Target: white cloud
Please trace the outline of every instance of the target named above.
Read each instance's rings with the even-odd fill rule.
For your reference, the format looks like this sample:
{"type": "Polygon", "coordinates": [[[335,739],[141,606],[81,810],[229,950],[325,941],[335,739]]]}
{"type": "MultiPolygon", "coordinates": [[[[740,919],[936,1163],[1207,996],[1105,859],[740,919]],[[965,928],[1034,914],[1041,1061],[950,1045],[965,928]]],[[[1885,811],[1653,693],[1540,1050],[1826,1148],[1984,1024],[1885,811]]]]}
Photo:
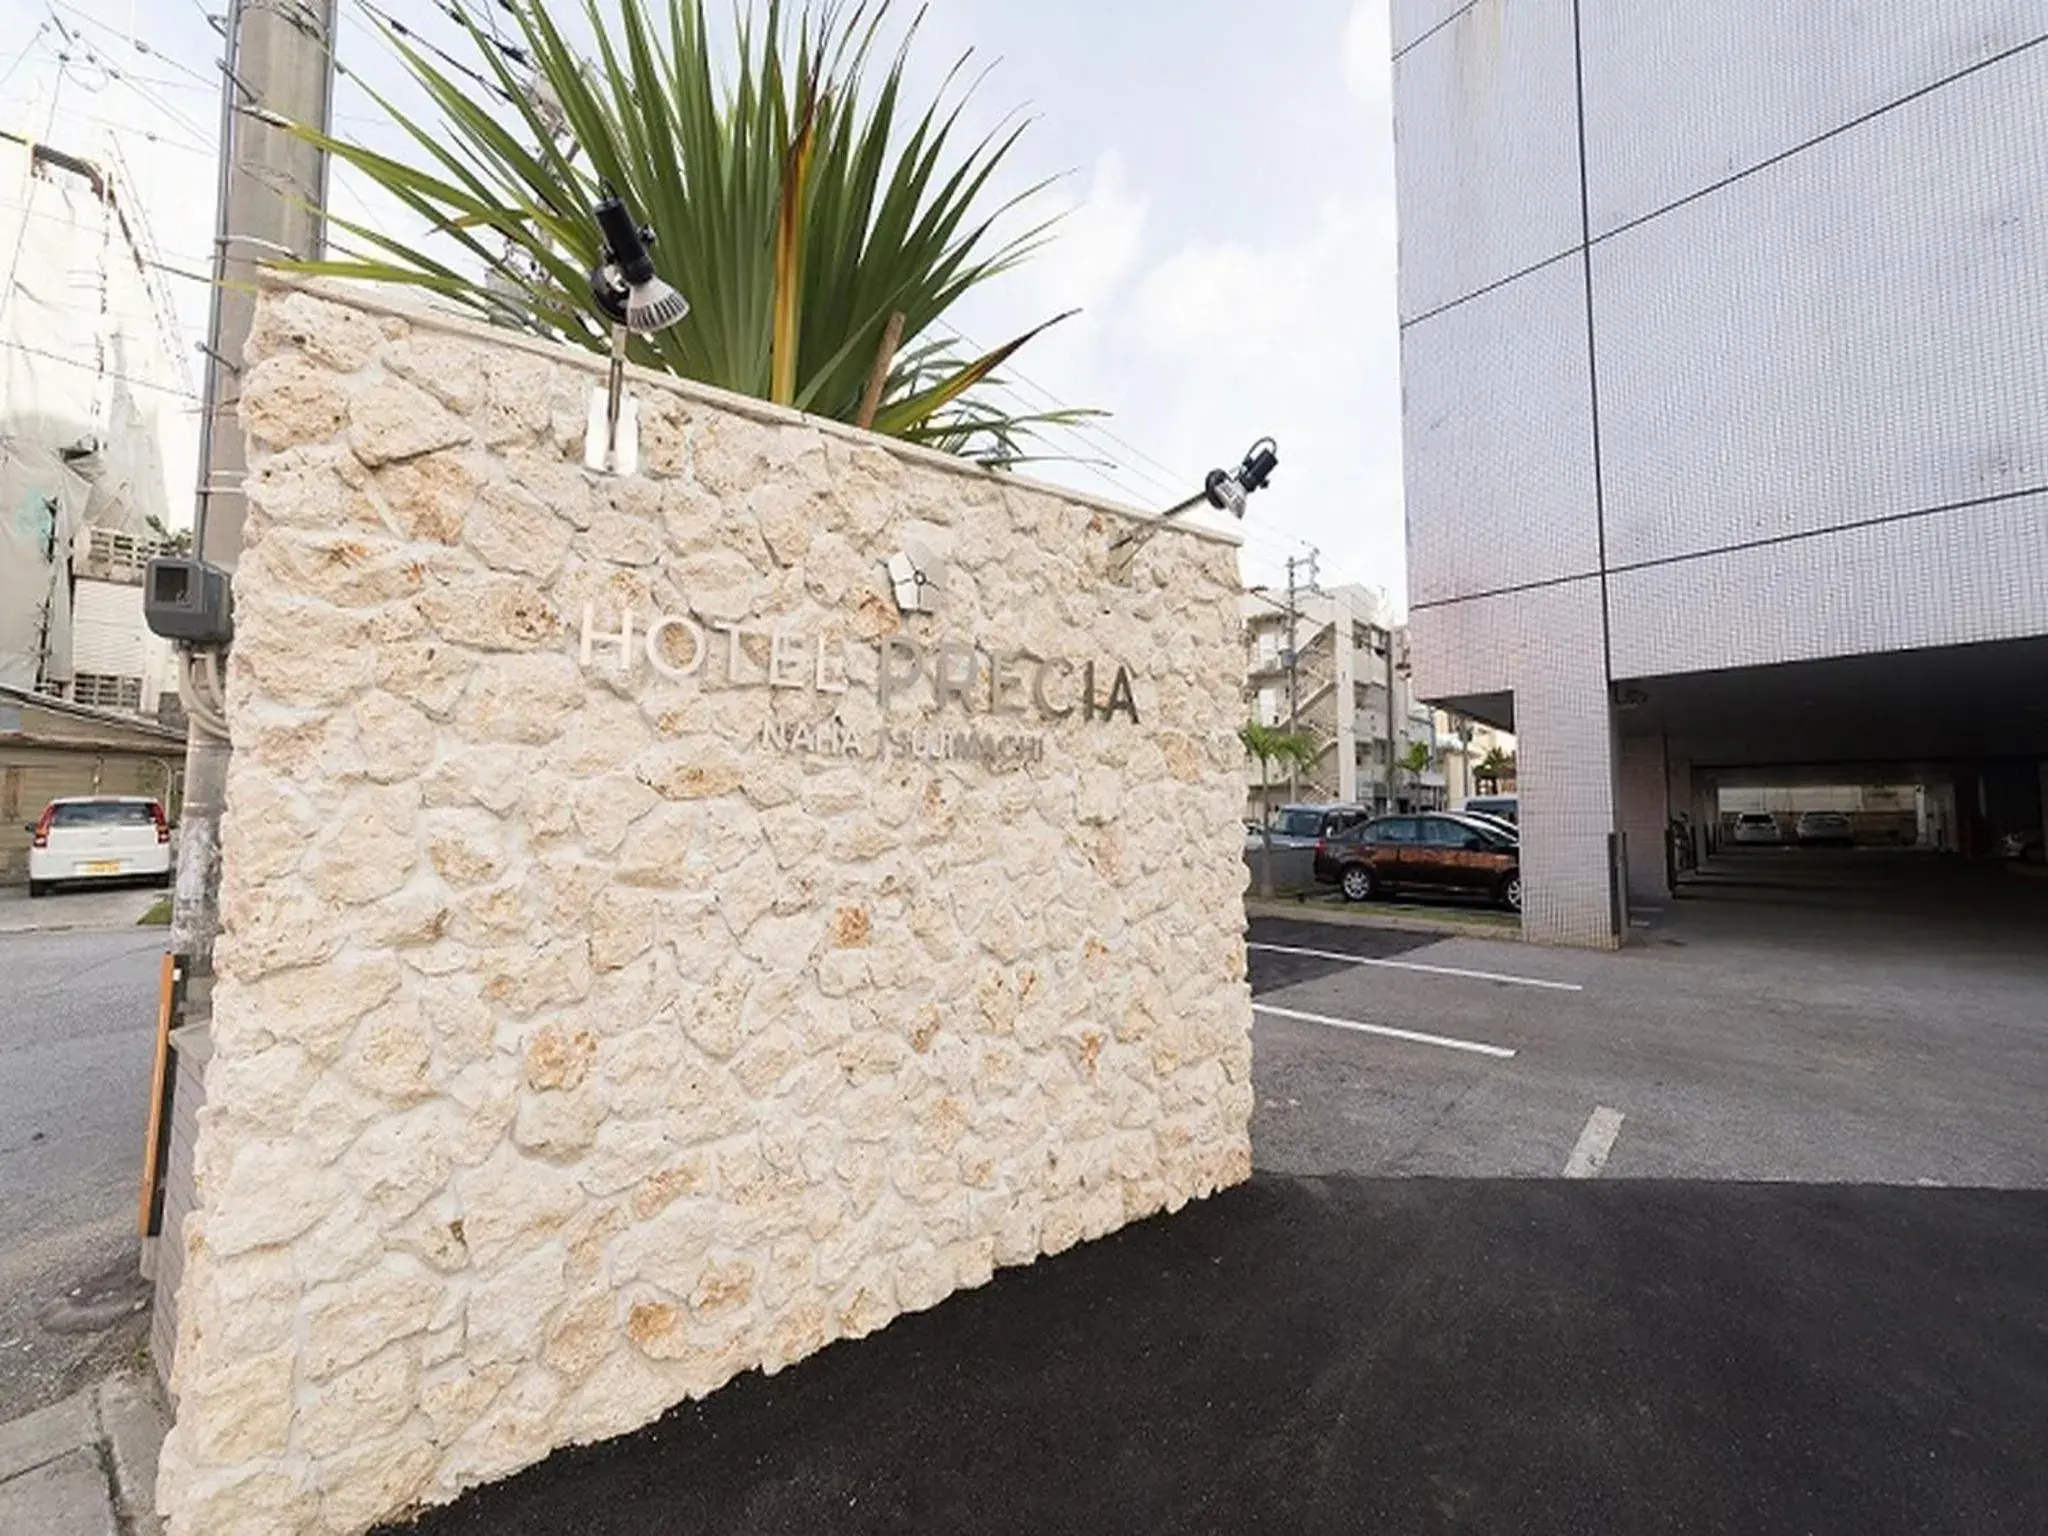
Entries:
{"type": "MultiPolygon", "coordinates": [[[[1051,201],[1042,217],[1062,214],[1054,229],[1057,238],[1026,268],[1041,302],[1062,309],[1077,307],[1088,310],[1105,304],[1136,266],[1142,247],[1148,204],[1132,192],[1122,155],[1113,149],[1103,154],[1095,165],[1086,197],[1077,203],[1068,198],[1051,201]]],[[[1035,207],[1024,210],[1028,218],[1038,212],[1035,207]]]]}
{"type": "Polygon", "coordinates": [[[1178,463],[1229,464],[1254,439],[1269,432],[1278,439],[1281,467],[1270,490],[1251,502],[1255,565],[1270,566],[1279,549],[1269,534],[1295,535],[1320,547],[1326,570],[1400,589],[1402,556],[1397,338],[1391,273],[1392,212],[1386,201],[1355,197],[1326,200],[1309,220],[1268,243],[1239,239],[1187,244],[1150,269],[1138,285],[1128,334],[1139,365],[1158,393],[1133,414],[1178,463]]]}
{"type": "MultiPolygon", "coordinates": [[[[1019,178],[1065,163],[1082,167],[1017,212],[1023,218],[1065,210],[1055,238],[1037,257],[961,305],[957,324],[991,346],[1067,308],[1083,309],[1019,355],[1022,405],[1041,409],[1052,400],[1113,410],[1106,432],[1051,440],[1049,450],[1113,460],[1117,492],[1082,464],[1039,466],[1048,477],[1145,505],[1162,506],[1267,432],[1279,439],[1282,466],[1271,490],[1251,502],[1251,569],[1265,575],[1295,536],[1322,548],[1325,577],[1402,586],[1399,408],[1387,0],[1295,0],[1257,58],[1246,57],[1236,0],[1190,0],[1171,34],[1100,0],[1050,0],[1029,8],[988,0],[951,0],[933,9],[916,52],[922,90],[968,43],[1007,62],[988,96],[965,120],[974,132],[995,126],[995,114],[1025,96],[1042,119],[1015,160],[1019,178]],[[1186,84],[1244,63],[1247,89],[1232,100],[1190,102],[1186,84]]],[[[173,258],[201,263],[210,240],[211,163],[189,153],[144,167],[150,210],[173,258]]],[[[202,77],[218,44],[194,8],[144,10],[153,44],[202,77]]],[[[344,6],[343,54],[380,88],[406,93],[407,85],[357,13],[344,6]]],[[[336,211],[405,232],[413,222],[345,170],[335,172],[336,211]]],[[[376,112],[347,80],[337,96],[347,131],[404,154],[409,151],[365,121],[376,112]]],[[[204,285],[180,283],[182,318],[195,333],[204,321],[204,285]]],[[[131,8],[114,0],[72,0],[118,30],[131,8]]],[[[198,80],[173,101],[197,114],[208,107],[198,80]]]]}
{"type": "MultiPolygon", "coordinates": [[[[1053,446],[1110,460],[1122,499],[1156,507],[1193,490],[1211,466],[1232,466],[1255,439],[1270,433],[1279,444],[1280,467],[1270,489],[1250,502],[1245,565],[1248,576],[1269,580],[1286,555],[1316,545],[1325,581],[1359,580],[1400,592],[1405,588],[1393,183],[1386,117],[1391,76],[1384,0],[1330,5],[1318,56],[1326,86],[1297,93],[1285,111],[1242,125],[1233,173],[1213,159],[1191,159],[1133,189],[1123,154],[1106,154],[1095,164],[1088,195],[1023,283],[1035,302],[1034,318],[1086,301],[1089,312],[1032,344],[1023,366],[1060,399],[1113,410],[1104,435],[1053,446]],[[1263,163],[1272,174],[1247,184],[1242,168],[1263,163]]],[[[1046,477],[1102,493],[1104,480],[1086,465],[1039,465],[1046,477]]]]}
{"type": "Polygon", "coordinates": [[[1341,55],[1345,80],[1355,98],[1368,103],[1386,100],[1390,88],[1392,51],[1389,10],[1386,0],[1356,0],[1344,29],[1341,55]]]}

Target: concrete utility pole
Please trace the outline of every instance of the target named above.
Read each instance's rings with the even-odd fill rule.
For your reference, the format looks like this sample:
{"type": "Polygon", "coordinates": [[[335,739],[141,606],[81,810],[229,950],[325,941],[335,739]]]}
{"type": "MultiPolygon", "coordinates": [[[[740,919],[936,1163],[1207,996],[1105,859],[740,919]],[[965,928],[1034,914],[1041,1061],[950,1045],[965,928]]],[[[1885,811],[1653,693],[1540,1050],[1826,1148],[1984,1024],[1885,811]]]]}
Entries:
{"type": "MultiPolygon", "coordinates": [[[[231,0],[226,20],[214,280],[206,362],[194,553],[207,562],[232,570],[242,547],[246,458],[238,411],[243,351],[253,320],[257,263],[278,256],[315,259],[323,250],[328,156],[303,140],[248,114],[258,107],[290,121],[329,128],[337,0],[231,0]]],[[[230,746],[196,720],[189,730],[171,949],[186,959],[188,1023],[210,1015],[211,956],[218,925],[219,825],[230,746]]]]}
{"type": "Polygon", "coordinates": [[[1394,640],[1394,630],[1390,624],[1384,631],[1385,688],[1386,692],[1386,770],[1385,775],[1388,810],[1395,810],[1396,768],[1396,750],[1394,640]]]}
{"type": "MultiPolygon", "coordinates": [[[[1316,584],[1317,551],[1312,548],[1305,558],[1289,557],[1286,563],[1288,581],[1286,661],[1288,680],[1288,730],[1290,735],[1299,733],[1297,624],[1299,619],[1297,573],[1298,567],[1306,567],[1308,573],[1307,588],[1314,591],[1316,584]]],[[[1289,757],[1289,800],[1299,800],[1299,761],[1289,757]]]]}

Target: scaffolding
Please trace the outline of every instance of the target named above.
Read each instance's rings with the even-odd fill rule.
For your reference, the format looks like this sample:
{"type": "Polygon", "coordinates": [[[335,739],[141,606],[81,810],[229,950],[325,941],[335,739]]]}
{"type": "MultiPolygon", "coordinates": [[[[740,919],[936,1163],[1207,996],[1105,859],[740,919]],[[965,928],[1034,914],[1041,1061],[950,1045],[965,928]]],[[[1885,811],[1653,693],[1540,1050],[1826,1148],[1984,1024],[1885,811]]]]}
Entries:
{"type": "Polygon", "coordinates": [[[96,161],[5,133],[0,136],[0,218],[0,241],[10,253],[6,288],[0,292],[0,684],[66,696],[73,681],[73,606],[78,582],[97,559],[116,580],[135,581],[144,546],[169,523],[171,502],[164,464],[165,444],[194,395],[154,240],[140,209],[123,201],[129,173],[115,146],[96,161]]]}

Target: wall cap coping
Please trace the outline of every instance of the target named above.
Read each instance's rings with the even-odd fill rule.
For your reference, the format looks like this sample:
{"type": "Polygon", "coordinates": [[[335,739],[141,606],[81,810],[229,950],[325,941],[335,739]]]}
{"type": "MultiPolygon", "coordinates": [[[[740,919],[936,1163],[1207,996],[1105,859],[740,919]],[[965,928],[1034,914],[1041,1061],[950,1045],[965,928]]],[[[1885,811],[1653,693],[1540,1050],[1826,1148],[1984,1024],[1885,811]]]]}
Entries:
{"type": "MultiPolygon", "coordinates": [[[[1231,547],[1242,547],[1244,538],[1234,531],[1176,520],[1171,521],[1083,491],[1011,473],[993,471],[964,458],[709,385],[629,364],[626,375],[633,384],[666,391],[689,401],[766,424],[804,426],[849,444],[884,451],[907,463],[981,481],[1057,497],[1143,527],[1231,547]]],[[[388,298],[375,286],[329,278],[310,278],[262,266],[257,279],[264,291],[299,291],[364,313],[392,317],[424,329],[512,348],[599,376],[608,372],[608,361],[588,351],[491,324],[437,305],[388,298]]]]}

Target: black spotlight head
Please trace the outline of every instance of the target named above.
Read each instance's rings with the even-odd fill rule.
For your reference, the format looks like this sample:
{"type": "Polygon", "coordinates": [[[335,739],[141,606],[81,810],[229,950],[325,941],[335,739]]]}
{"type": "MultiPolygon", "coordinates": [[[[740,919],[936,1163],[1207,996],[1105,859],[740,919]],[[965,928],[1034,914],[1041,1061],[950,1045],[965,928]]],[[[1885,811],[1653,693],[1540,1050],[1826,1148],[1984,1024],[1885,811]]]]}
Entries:
{"type": "Polygon", "coordinates": [[[1244,491],[1249,494],[1265,487],[1277,465],[1277,444],[1269,437],[1256,442],[1246,455],[1237,477],[1244,491]]]}
{"type": "Polygon", "coordinates": [[[628,286],[644,284],[653,279],[656,272],[646,247],[653,242],[652,232],[637,226],[623,200],[607,189],[607,194],[592,210],[604,238],[609,259],[628,286]]]}

